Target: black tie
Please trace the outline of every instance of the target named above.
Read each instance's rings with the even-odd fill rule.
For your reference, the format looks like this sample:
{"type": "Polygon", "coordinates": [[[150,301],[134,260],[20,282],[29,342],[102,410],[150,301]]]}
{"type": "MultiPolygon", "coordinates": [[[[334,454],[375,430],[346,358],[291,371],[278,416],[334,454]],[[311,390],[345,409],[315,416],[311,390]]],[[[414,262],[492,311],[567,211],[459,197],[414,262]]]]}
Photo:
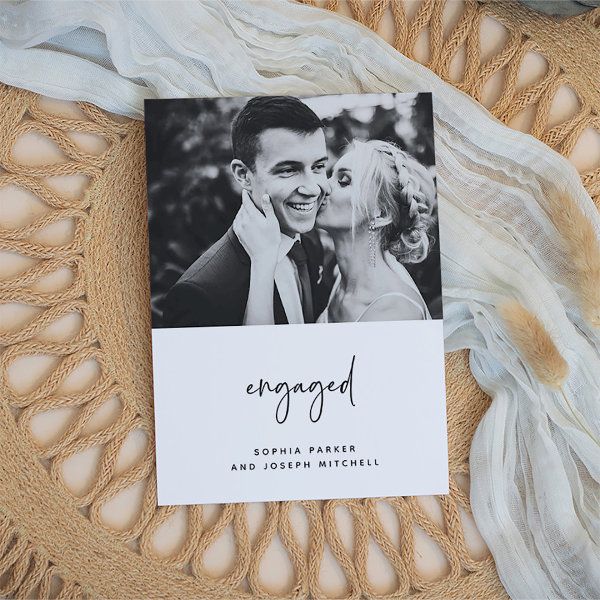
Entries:
{"type": "Polygon", "coordinates": [[[300,241],[296,241],[288,253],[288,256],[293,260],[297,267],[302,291],[302,306],[304,321],[306,323],[314,323],[314,315],[310,281],[307,262],[307,255],[300,241]]]}

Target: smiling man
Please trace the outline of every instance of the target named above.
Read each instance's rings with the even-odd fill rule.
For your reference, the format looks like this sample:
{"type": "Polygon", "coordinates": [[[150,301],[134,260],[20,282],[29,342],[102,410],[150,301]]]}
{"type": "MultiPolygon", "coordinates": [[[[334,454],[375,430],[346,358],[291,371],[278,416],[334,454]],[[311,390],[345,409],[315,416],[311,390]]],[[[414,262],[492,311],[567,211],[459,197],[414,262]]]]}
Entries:
{"type": "MultiPolygon", "coordinates": [[[[326,169],[327,156],[323,124],[315,113],[298,98],[278,96],[252,98],[235,118],[232,128],[233,159],[231,165],[233,176],[259,209],[261,196],[268,194],[281,231],[279,259],[275,273],[274,320],[276,324],[314,322],[326,304],[329,292],[323,279],[323,250],[314,228],[317,213],[328,188],[326,169]]],[[[243,325],[250,283],[250,258],[231,227],[223,237],[214,244],[187,269],[166,296],[163,316],[166,327],[243,325]]]]}

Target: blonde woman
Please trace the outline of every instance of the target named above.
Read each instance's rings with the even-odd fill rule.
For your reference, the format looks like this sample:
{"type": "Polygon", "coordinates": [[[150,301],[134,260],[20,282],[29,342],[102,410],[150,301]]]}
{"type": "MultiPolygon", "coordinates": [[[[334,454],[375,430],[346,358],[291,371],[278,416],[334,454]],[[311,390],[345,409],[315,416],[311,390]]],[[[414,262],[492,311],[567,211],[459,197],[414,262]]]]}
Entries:
{"type": "MultiPolygon", "coordinates": [[[[420,292],[403,264],[420,262],[427,257],[430,249],[429,230],[433,223],[432,210],[435,199],[435,186],[432,176],[418,161],[391,143],[374,140],[365,142],[354,141],[335,165],[329,181],[331,190],[319,209],[316,226],[328,232],[334,243],[338,273],[327,306],[316,322],[345,322],[431,319],[430,313],[420,292]]],[[[248,203],[242,210],[252,211],[243,218],[262,231],[262,236],[249,236],[240,238],[254,262],[255,282],[251,278],[247,315],[261,314],[261,323],[265,324],[265,316],[273,313],[272,288],[264,285],[264,281],[272,280],[272,261],[267,258],[278,250],[267,248],[268,230],[276,225],[267,208],[265,216],[248,203]]]]}

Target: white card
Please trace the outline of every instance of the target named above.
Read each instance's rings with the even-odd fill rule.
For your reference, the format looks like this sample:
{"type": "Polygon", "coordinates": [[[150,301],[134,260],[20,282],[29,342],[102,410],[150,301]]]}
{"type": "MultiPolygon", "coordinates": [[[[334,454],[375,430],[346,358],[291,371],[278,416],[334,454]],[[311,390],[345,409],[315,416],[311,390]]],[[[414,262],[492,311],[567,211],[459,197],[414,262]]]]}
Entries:
{"type": "Polygon", "coordinates": [[[146,107],[156,455],[159,505],[448,494],[448,475],[439,240],[435,183],[431,94],[363,94],[309,98],[277,97],[146,101],[146,107]]]}

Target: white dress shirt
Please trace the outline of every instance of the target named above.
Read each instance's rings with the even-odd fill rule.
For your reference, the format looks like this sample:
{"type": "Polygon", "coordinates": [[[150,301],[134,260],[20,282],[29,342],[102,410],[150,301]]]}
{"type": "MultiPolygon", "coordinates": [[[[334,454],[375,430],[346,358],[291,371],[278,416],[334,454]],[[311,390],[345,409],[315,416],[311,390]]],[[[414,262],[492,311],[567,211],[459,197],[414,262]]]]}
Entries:
{"type": "Polygon", "coordinates": [[[275,272],[275,284],[282,302],[282,304],[289,324],[304,324],[301,296],[301,285],[297,267],[293,260],[287,256],[294,243],[300,239],[299,233],[294,237],[290,237],[282,233],[280,245],[278,263],[275,272]]]}

